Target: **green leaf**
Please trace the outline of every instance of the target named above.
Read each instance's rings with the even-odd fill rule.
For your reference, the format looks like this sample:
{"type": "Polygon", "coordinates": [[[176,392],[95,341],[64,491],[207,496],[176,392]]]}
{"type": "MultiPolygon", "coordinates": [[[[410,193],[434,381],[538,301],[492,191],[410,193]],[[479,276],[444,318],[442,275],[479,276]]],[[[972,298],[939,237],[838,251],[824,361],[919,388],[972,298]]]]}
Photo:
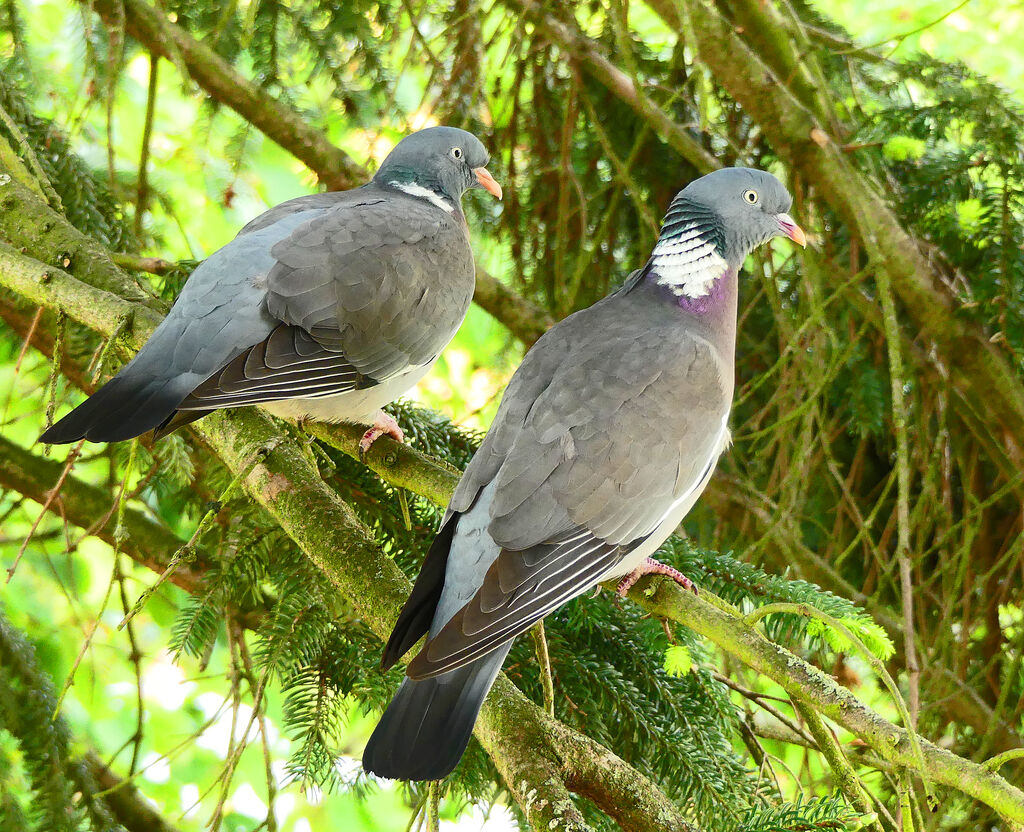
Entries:
{"type": "Polygon", "coordinates": [[[693,661],[689,648],[684,645],[671,645],[665,652],[664,662],[663,666],[665,671],[669,676],[680,677],[687,675],[691,672],[693,665],[693,661]]]}
{"type": "Polygon", "coordinates": [[[889,161],[913,161],[923,157],[926,150],[926,143],[922,140],[906,136],[897,135],[887,140],[883,146],[883,154],[889,161]]]}

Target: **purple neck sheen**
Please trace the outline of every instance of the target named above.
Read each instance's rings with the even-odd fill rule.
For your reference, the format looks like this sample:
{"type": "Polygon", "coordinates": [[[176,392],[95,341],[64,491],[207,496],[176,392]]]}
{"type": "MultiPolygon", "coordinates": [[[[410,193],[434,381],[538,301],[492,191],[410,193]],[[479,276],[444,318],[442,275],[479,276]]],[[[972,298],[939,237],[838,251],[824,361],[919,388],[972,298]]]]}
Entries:
{"type": "Polygon", "coordinates": [[[730,314],[735,315],[737,286],[737,276],[735,271],[730,269],[712,283],[709,292],[703,295],[696,297],[685,295],[678,296],[677,301],[680,308],[693,314],[703,316],[723,317],[730,314]]]}

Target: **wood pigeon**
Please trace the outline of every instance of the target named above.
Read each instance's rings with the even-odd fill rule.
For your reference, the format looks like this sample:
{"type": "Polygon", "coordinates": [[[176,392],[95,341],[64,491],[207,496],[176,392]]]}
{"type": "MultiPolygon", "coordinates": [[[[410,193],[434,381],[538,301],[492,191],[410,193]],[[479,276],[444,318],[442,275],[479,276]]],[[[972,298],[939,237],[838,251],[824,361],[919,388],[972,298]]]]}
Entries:
{"type": "Polygon", "coordinates": [[[428,371],[462,323],[474,292],[475,272],[468,227],[459,202],[465,190],[479,186],[501,199],[502,189],[487,170],[489,155],[478,138],[463,130],[442,126],[425,129],[403,139],[389,154],[369,184],[352,190],[303,196],[278,205],[247,224],[233,241],[214,253],[195,270],[171,310],[139,352],[114,378],[43,434],[41,442],[118,441],[155,429],[157,438],[218,408],[257,404],[284,418],[372,424],[360,443],[363,452],[382,432],[403,439],[395,419],[379,410],[416,384],[428,371]]]}
{"type": "Polygon", "coordinates": [[[622,595],[643,573],[662,572],[691,587],[688,578],[650,558],[686,515],[704,489],[731,436],[727,425],[733,392],[738,272],[749,252],[779,234],[805,246],[805,235],[788,214],[792,197],[775,177],[757,169],[733,168],[716,171],[691,183],[672,201],[651,258],[612,295],[562,321],[537,341],[513,376],[492,426],[459,484],[385,650],[381,666],[388,669],[426,633],[427,639],[365,748],[364,769],[390,779],[429,780],[442,778],[456,766],[467,744],[479,710],[516,636],[560,605],[610,579],[619,579],[622,595]]]}

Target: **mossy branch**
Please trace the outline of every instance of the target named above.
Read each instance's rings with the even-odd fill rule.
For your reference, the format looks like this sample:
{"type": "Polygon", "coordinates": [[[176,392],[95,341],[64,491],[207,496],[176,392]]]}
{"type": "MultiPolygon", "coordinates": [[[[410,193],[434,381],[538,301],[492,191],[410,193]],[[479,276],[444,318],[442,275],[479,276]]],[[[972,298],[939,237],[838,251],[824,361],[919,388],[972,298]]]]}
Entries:
{"type": "MultiPolygon", "coordinates": [[[[412,586],[392,560],[387,557],[349,506],[324,483],[302,445],[256,409],[212,413],[192,427],[235,475],[242,475],[245,488],[348,599],[365,623],[384,640],[412,586]],[[274,449],[252,466],[252,459],[267,446],[274,449]]],[[[504,677],[500,676],[483,709],[475,731],[531,823],[538,828],[585,830],[589,828],[573,801],[570,788],[586,794],[614,819],[649,817],[647,825],[627,827],[639,830],[691,830],[673,803],[653,783],[608,750],[566,726],[553,722],[504,677]]],[[[5,246],[0,249],[0,284],[37,304],[59,311],[107,336],[115,331],[126,312],[136,311],[132,328],[123,335],[127,347],[138,349],[160,320],[152,310],[97,288],[5,246]]]]}
{"type": "Polygon", "coordinates": [[[1024,792],[980,765],[960,757],[920,738],[922,771],[907,731],[893,724],[869,708],[831,677],[767,638],[756,628],[745,623],[741,614],[716,598],[714,602],[684,591],[667,581],[644,579],[631,591],[630,596],[652,613],[685,625],[707,638],[724,651],[778,684],[790,695],[808,704],[821,714],[864,741],[883,759],[926,776],[933,781],[960,791],[987,804],[1013,824],[1024,824],[1024,792]]]}
{"type": "MultiPolygon", "coordinates": [[[[988,770],[920,739],[922,757],[918,758],[907,732],[888,722],[823,673],[784,648],[767,640],[750,624],[689,593],[673,593],[668,582],[659,582],[655,594],[647,596],[643,587],[631,591],[630,597],[650,612],[693,628],[724,650],[784,687],[787,691],[870,744],[882,759],[918,770],[924,777],[957,789],[987,803],[1016,822],[1024,822],[1024,794],[1001,778],[993,781],[988,770]]],[[[384,479],[445,506],[459,478],[427,456],[386,438],[376,442],[367,463],[384,479]]],[[[314,435],[334,440],[330,444],[356,456],[357,429],[315,426],[314,435]]]]}

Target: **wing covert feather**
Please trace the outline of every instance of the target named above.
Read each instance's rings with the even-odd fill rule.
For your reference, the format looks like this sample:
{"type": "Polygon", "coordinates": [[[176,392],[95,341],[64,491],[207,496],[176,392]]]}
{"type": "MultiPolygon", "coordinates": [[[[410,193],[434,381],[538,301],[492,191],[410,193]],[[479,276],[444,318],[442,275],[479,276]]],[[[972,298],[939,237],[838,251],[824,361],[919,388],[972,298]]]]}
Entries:
{"type": "Polygon", "coordinates": [[[342,353],[358,371],[379,381],[409,367],[426,364],[440,352],[458,329],[471,301],[474,283],[474,269],[467,229],[460,213],[456,216],[421,200],[388,190],[384,196],[378,188],[376,196],[318,213],[270,249],[277,263],[267,277],[267,309],[278,320],[305,329],[327,349],[342,353]]]}

